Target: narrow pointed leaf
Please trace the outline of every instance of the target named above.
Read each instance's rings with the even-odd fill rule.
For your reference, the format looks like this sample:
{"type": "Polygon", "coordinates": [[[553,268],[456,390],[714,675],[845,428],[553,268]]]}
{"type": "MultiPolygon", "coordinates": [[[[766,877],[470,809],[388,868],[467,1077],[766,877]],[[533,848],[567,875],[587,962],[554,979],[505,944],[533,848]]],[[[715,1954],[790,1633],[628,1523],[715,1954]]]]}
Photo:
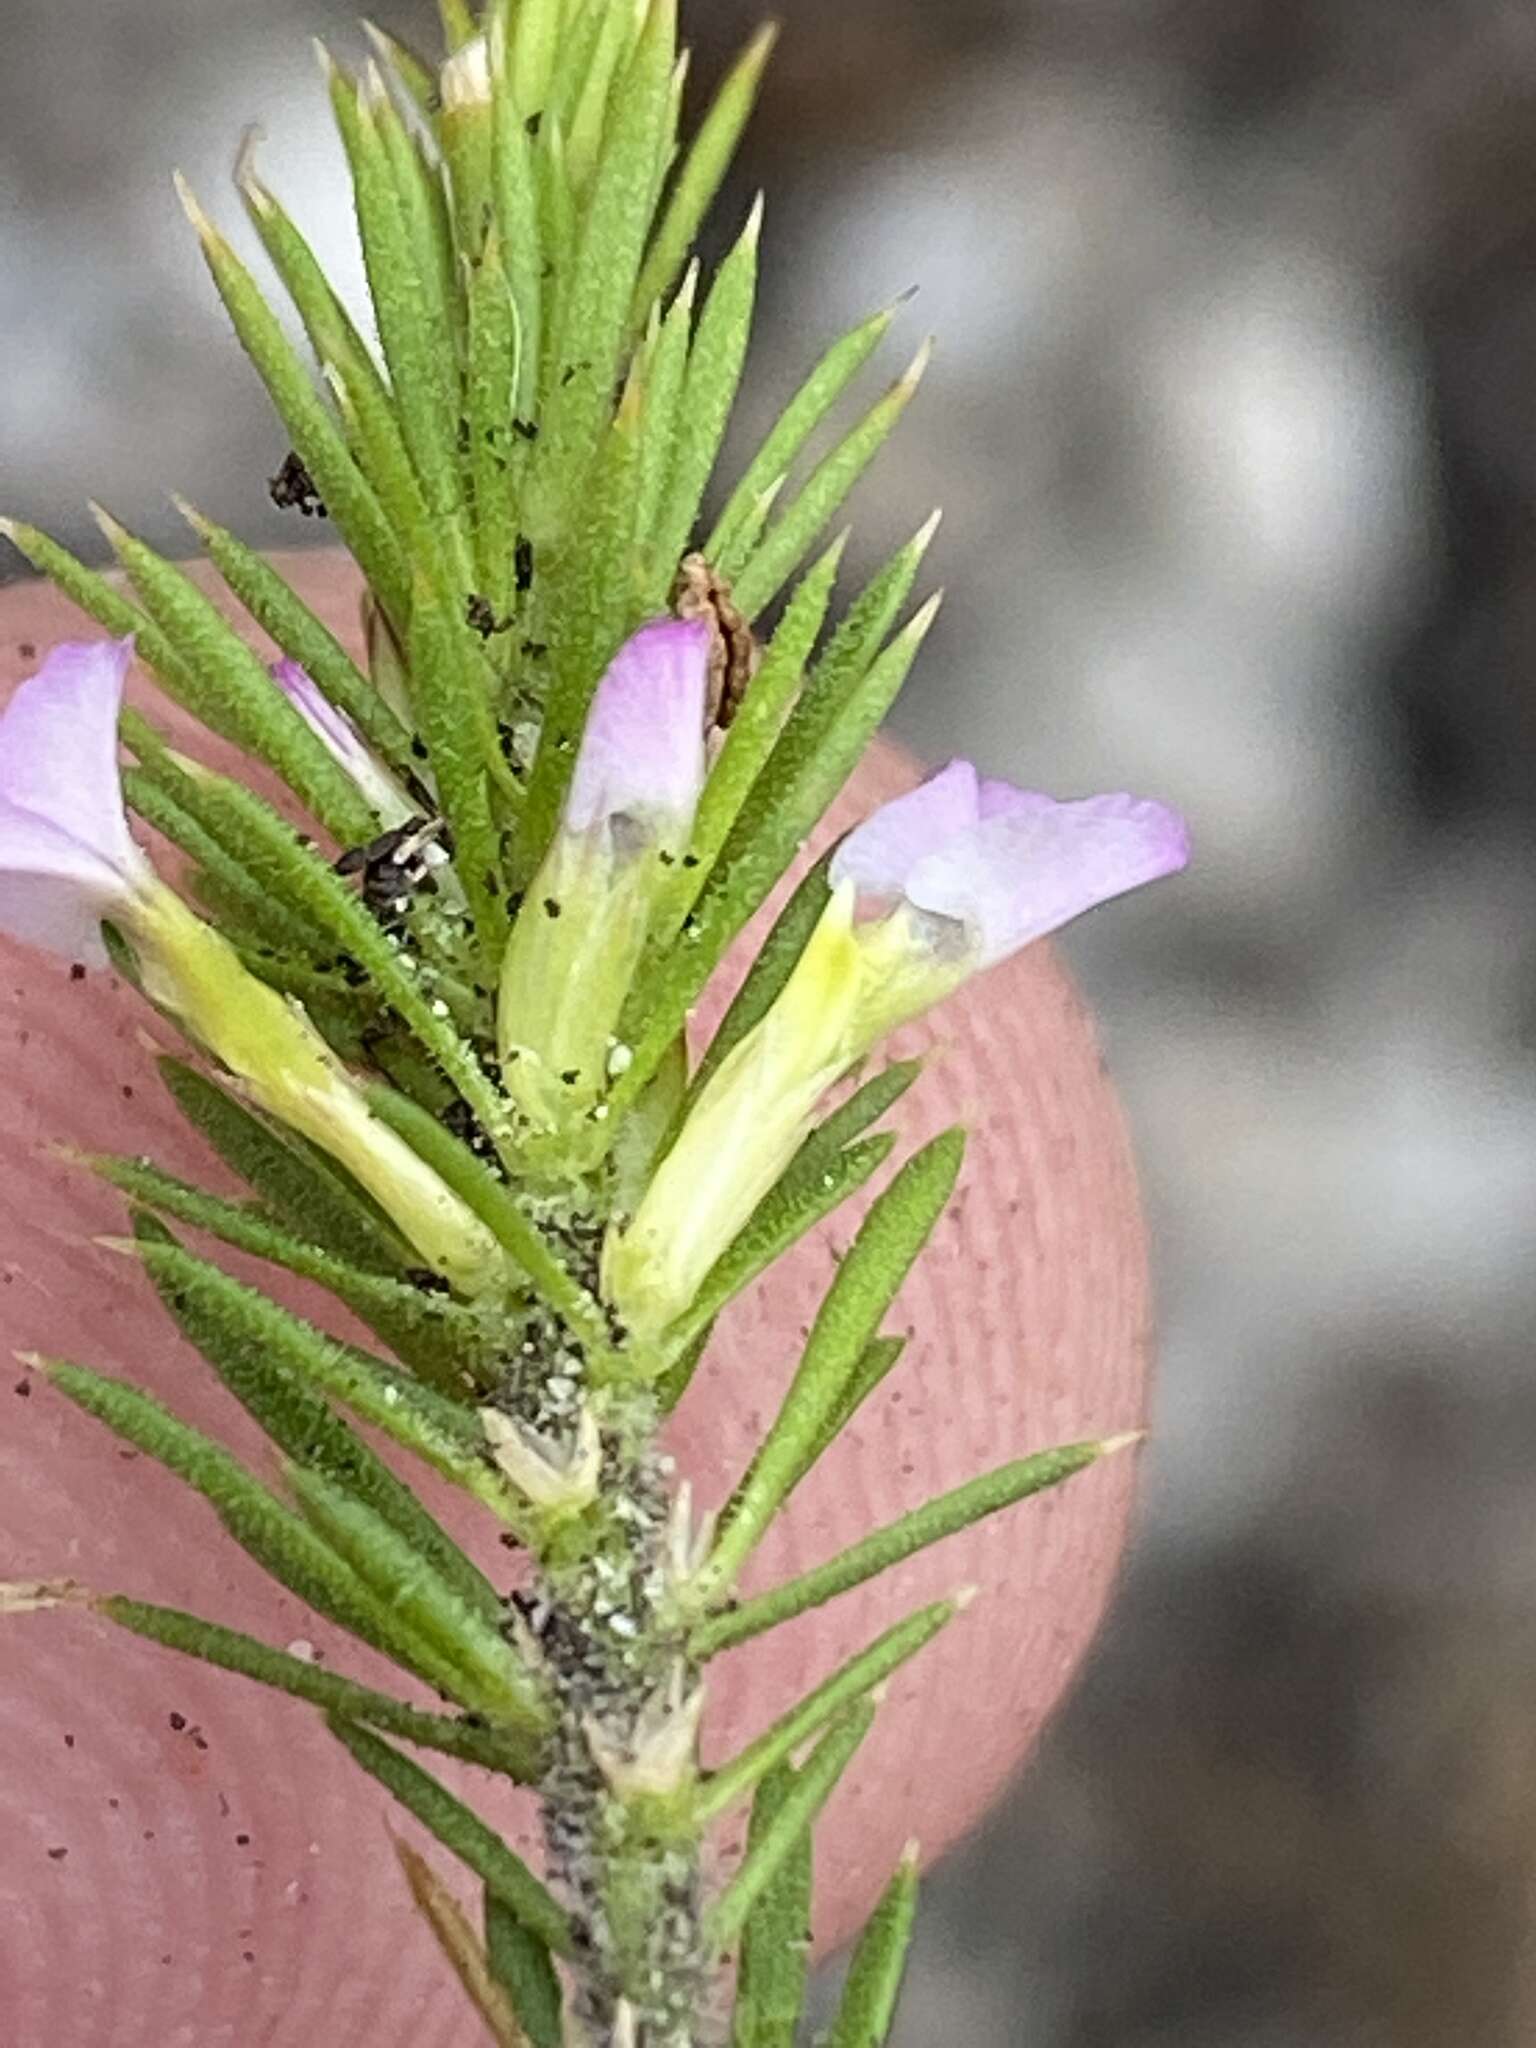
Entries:
{"type": "Polygon", "coordinates": [[[572,1935],[566,1915],[524,1862],[473,1812],[420,1767],[362,1727],[334,1718],[331,1728],[356,1761],[471,1870],[520,1921],[559,1955],[571,1953],[572,1935]]]}
{"type": "Polygon", "coordinates": [[[369,94],[337,67],[329,73],[333,108],[349,163],[366,273],[402,432],[431,514],[440,519],[454,519],[462,509],[458,476],[455,379],[456,346],[442,306],[440,258],[428,241],[431,229],[412,171],[400,176],[387,139],[400,116],[379,94],[369,94]]]}
{"type": "Polygon", "coordinates": [[[649,333],[641,364],[645,396],[644,415],[636,483],[635,532],[642,555],[641,585],[646,608],[659,607],[668,599],[677,565],[677,550],[654,538],[659,531],[662,500],[672,466],[689,351],[698,273],[696,264],[690,266],[671,306],[649,333]]]}
{"type": "Polygon", "coordinates": [[[127,1384],[68,1365],[53,1364],[46,1370],[59,1391],[126,1441],[164,1465],[207,1500],[230,1535],[277,1580],[306,1603],[398,1663],[451,1692],[452,1673],[444,1669],[409,1629],[397,1622],[346,1563],[301,1520],[258,1483],[228,1451],[179,1420],[159,1403],[127,1384]]]}
{"type": "Polygon", "coordinates": [[[715,1901],[706,1921],[706,1931],[718,1953],[730,1949],[751,1913],[787,1861],[794,1856],[873,1723],[875,1709],[867,1704],[855,1708],[827,1732],[794,1778],[756,1844],[751,1845],[739,1869],[715,1901]]]}
{"type": "Polygon", "coordinates": [[[365,20],[362,25],[378,60],[387,75],[397,80],[409,100],[429,123],[435,123],[440,107],[439,75],[425,59],[401,41],[371,21],[365,20]]]}
{"type": "Polygon", "coordinates": [[[796,1486],[839,1437],[847,1424],[900,1361],[909,1340],[904,1336],[875,1337],[865,1348],[838,1401],[807,1450],[801,1469],[794,1482],[796,1486]]]}
{"type": "Polygon", "coordinates": [[[531,1931],[488,1887],[482,1896],[486,1952],[491,1971],[505,1993],[532,2048],[563,2048],[563,1996],[547,1943],[531,1931]]]}
{"type": "Polygon", "coordinates": [[[469,366],[467,399],[478,587],[497,623],[511,619],[516,604],[515,563],[517,532],[515,487],[518,460],[522,445],[514,427],[520,377],[518,311],[503,261],[501,235],[493,229],[469,281],[469,366]]]}
{"type": "Polygon", "coordinates": [[[409,579],[404,556],[375,495],[360,472],[342,434],[316,390],[281,326],[248,272],[184,187],[182,198],[201,241],[204,257],[239,339],[262,380],[333,521],[389,615],[399,624],[409,615],[409,579]]]}
{"type": "Polygon", "coordinates": [[[774,597],[887,440],[919,385],[927,359],[926,347],[864,419],[823,460],[797,496],[770,527],[735,581],[735,597],[746,617],[755,617],[774,597]]]}
{"type": "Polygon", "coordinates": [[[703,1658],[747,1640],[828,1601],[874,1577],[934,1543],[1085,1470],[1117,1445],[1098,1441],[1075,1444],[1010,1462],[896,1519],[818,1567],[699,1624],[690,1640],[693,1653],[703,1658]]]}
{"type": "Polygon", "coordinates": [[[955,1600],[935,1602],[894,1626],[845,1663],[737,1755],[703,1780],[693,1807],[698,1820],[707,1821],[726,1811],[845,1711],[859,1703],[928,1645],[960,1610],[955,1600]]]}
{"type": "Polygon", "coordinates": [[[907,1853],[877,1907],[856,1948],[833,2025],[826,2039],[826,2048],[884,2048],[894,2018],[914,1926],[919,1886],[915,1848],[907,1853]]]}
{"type": "Polygon", "coordinates": [[[752,321],[757,281],[761,204],[755,204],[742,234],[726,258],[704,304],[689,359],[667,481],[659,513],[658,561],[663,569],[673,568],[688,546],[738,392],[752,321]]]}
{"type": "Polygon", "coordinates": [[[439,11],[445,36],[450,50],[455,50],[473,39],[478,31],[478,24],[468,0],[439,0],[439,11]]]}
{"type": "Polygon", "coordinates": [[[539,1766],[539,1747],[531,1735],[503,1724],[493,1729],[471,1720],[425,1712],[323,1667],[218,1624],[175,1610],[117,1596],[108,1596],[92,1601],[93,1610],[134,1634],[319,1707],[324,1712],[357,1721],[414,1744],[529,1782],[539,1766]]]}
{"type": "Polygon", "coordinates": [[[495,1635],[502,1613],[500,1600],[481,1572],[443,1530],[416,1496],[311,1387],[255,1336],[248,1321],[227,1315],[224,1290],[207,1282],[220,1271],[172,1242],[142,1244],[141,1255],[158,1294],[178,1327],[288,1459],[344,1489],[383,1523],[468,1608],[467,1632],[477,1626],[495,1635]]]}
{"type": "Polygon", "coordinates": [[[89,1162],[97,1173],[138,1202],[324,1287],[370,1327],[404,1363],[441,1392],[461,1399],[485,1389],[496,1377],[495,1355],[475,1314],[449,1297],[352,1265],[275,1224],[255,1208],[224,1200],[179,1180],[142,1160],[97,1157],[89,1162]]]}
{"type": "Polygon", "coordinates": [[[376,828],[373,815],[358,789],[272,678],[265,665],[189,578],[103,514],[99,522],[148,610],[167,637],[191,683],[191,696],[181,700],[206,726],[272,766],[309,809],[344,845],[367,839],[376,828]]]}
{"type": "Polygon", "coordinates": [[[953,1192],[964,1151],[964,1133],[957,1129],[940,1135],[909,1160],[870,1209],[822,1304],[789,1391],[749,1471],[727,1508],[716,1546],[689,1591],[702,1604],[725,1594],[804,1467],[805,1459],[953,1192]]]}
{"type": "Polygon", "coordinates": [[[782,412],[739,481],[705,545],[706,556],[726,574],[735,574],[747,557],[741,548],[742,531],[762,494],[787,474],[797,455],[873,353],[892,325],[893,311],[885,308],[836,341],[817,363],[782,412]]]}
{"type": "Polygon", "coordinates": [[[539,640],[549,646],[542,724],[519,835],[518,874],[523,879],[533,874],[554,831],[569,783],[592,696],[606,666],[636,619],[634,499],[643,408],[638,386],[632,382],[606,435],[587,497],[575,516],[568,538],[544,560],[535,548],[534,591],[539,640]]]}
{"type": "Polygon", "coordinates": [[[827,876],[831,855],[825,854],[815,862],[795,888],[753,960],[747,974],[709,1044],[690,1085],[688,1098],[690,1105],[725,1058],[764,1017],[786,985],[826,907],[830,893],[827,876]]]}
{"type": "Polygon", "coordinates": [[[681,894],[666,906],[680,920],[706,885],[732,827],[776,743],[804,677],[805,667],[827,613],[847,536],[840,537],[806,575],[788,605],[759,670],[748,687],[706,783],[696,816],[690,847],[697,866],[677,869],[690,893],[685,901],[681,894]]]}
{"type": "Polygon", "coordinates": [[[247,214],[302,321],[317,361],[344,360],[351,374],[370,380],[382,402],[389,402],[389,393],[373,356],[304,236],[248,162],[237,168],[237,183],[247,214]]]}
{"type": "Polygon", "coordinates": [[[503,91],[495,95],[492,171],[492,197],[508,284],[516,306],[521,343],[516,409],[527,426],[537,406],[544,335],[543,272],[538,186],[533,159],[533,144],[509,94],[503,91]]]}
{"type": "Polygon", "coordinates": [[[581,234],[568,293],[564,295],[541,452],[546,477],[556,480],[556,517],[562,524],[573,487],[579,489],[597,449],[620,364],[639,267],[651,215],[651,186],[668,112],[676,29],[676,0],[653,0],[630,64],[616,90],[614,108],[581,234]]]}
{"type": "Polygon", "coordinates": [[[296,1377],[333,1397],[484,1502],[513,1526],[519,1525],[520,1507],[482,1453],[483,1440],[474,1415],[366,1352],[332,1338],[212,1264],[168,1247],[140,1244],[137,1253],[155,1277],[163,1275],[184,1291],[196,1283],[200,1293],[200,1314],[221,1333],[221,1343],[263,1347],[269,1356],[296,1377]]]}
{"type": "Polygon", "coordinates": [[[392,767],[408,773],[414,766],[410,734],[333,634],[259,553],[184,503],[182,509],[229,589],[284,653],[305,670],[332,703],[338,706],[392,767]]]}
{"type": "MultiPolygon", "coordinates": [[[[730,2048],[793,2048],[805,2003],[808,1974],[813,1863],[811,1834],[803,1829],[771,1881],[762,1888],[741,1930],[730,2048]]],[[[765,1777],[754,1800],[746,1850],[749,1859],[760,1846],[796,1782],[797,1772],[783,1765],[765,1777]]]]}
{"type": "Polygon", "coordinates": [[[719,190],[755,104],[763,72],[778,36],[777,24],[769,23],[759,30],[725,78],[685,158],[645,262],[635,295],[632,318],[638,326],[651,303],[670,289],[683,266],[705,216],[719,190]]]}
{"type": "Polygon", "coordinates": [[[443,1671],[452,1676],[451,1694],[470,1709],[535,1728],[542,1719],[542,1704],[531,1678],[499,1632],[494,1614],[462,1597],[424,1553],[355,1490],[335,1483],[318,1464],[290,1466],[287,1479],[304,1517],[338,1555],[345,1559],[388,1612],[437,1658],[443,1671]]]}

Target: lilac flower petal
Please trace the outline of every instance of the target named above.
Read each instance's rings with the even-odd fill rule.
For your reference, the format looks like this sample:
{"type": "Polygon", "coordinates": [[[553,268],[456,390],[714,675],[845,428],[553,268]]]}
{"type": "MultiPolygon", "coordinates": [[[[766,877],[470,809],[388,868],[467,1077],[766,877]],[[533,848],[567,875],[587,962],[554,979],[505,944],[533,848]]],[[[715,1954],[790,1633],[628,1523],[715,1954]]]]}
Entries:
{"type": "Polygon", "coordinates": [[[986,779],[981,782],[979,792],[979,815],[982,821],[1001,815],[1026,816],[1038,815],[1056,808],[1058,800],[1038,791],[1027,790],[1000,779],[986,779]]]}
{"type": "Polygon", "coordinates": [[[54,649],[40,671],[17,689],[0,719],[0,930],[73,959],[100,962],[105,956],[98,935],[99,921],[120,906],[144,873],[145,864],[127,829],[117,762],[117,720],[133,643],[64,644],[54,649]]]}
{"type": "Polygon", "coordinates": [[[990,966],[1104,901],[1183,868],[1189,857],[1188,829],[1179,814],[1163,804],[1121,793],[1065,803],[1049,801],[1004,809],[919,862],[908,876],[905,894],[915,909],[964,924],[979,950],[979,965],[990,966]]]}
{"type": "Polygon", "coordinates": [[[347,767],[366,750],[352,722],[328,698],[302,666],[289,658],[274,664],[271,669],[273,679],[342,766],[347,767]]]}
{"type": "MultiPolygon", "coordinates": [[[[119,642],[67,643],[54,648],[40,670],[16,689],[0,718],[0,797],[9,812],[27,813],[126,877],[134,872],[138,859],[124,813],[118,764],[117,724],[125,680],[134,653],[131,639],[119,642]]],[[[5,846],[0,845],[0,865],[10,865],[5,846]]]]}
{"type": "Polygon", "coordinates": [[[692,820],[705,772],[704,728],[711,636],[707,621],[662,619],[641,628],[619,650],[596,689],[566,804],[565,826],[576,834],[618,817],[663,817],[686,824],[692,820]]]}
{"type": "Polygon", "coordinates": [[[830,866],[829,881],[834,888],[851,879],[865,903],[888,903],[900,896],[915,865],[979,823],[977,774],[972,763],[958,758],[905,794],[880,807],[841,842],[830,866]]]}

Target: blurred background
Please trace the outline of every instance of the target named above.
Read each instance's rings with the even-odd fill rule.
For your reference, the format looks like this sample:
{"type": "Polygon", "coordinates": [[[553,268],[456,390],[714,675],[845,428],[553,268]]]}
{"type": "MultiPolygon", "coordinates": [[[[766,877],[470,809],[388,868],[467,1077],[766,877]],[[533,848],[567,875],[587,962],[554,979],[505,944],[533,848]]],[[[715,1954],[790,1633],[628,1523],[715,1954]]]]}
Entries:
{"type": "MultiPolygon", "coordinates": [[[[1136,1552],[1095,1660],[1011,1803],[934,1881],[898,2040],[986,2048],[1504,2048],[1536,2039],[1536,1389],[1527,1337],[1536,1292],[1536,431],[1536,9],[1474,0],[778,0],[788,33],[720,226],[723,239],[763,182],[772,198],[758,375],[736,423],[745,448],[806,359],[838,326],[915,286],[900,334],[942,336],[929,385],[859,503],[865,560],[906,535],[941,492],[947,517],[931,560],[952,599],[898,722],[927,757],[974,751],[996,770],[1063,792],[1134,782],[1190,812],[1201,857],[1186,883],[1068,941],[1131,1112],[1155,1231],[1163,1337],[1154,1452],[1136,1552]]],[[[0,92],[0,486],[5,501],[99,559],[84,500],[96,494],[162,544],[180,541],[162,482],[253,537],[303,538],[264,490],[284,447],[228,336],[167,188],[173,158],[211,195],[242,125],[256,119],[324,259],[357,279],[346,197],[303,32],[360,48],[348,0],[4,0],[0,92]]],[[[757,19],[757,0],[697,0],[690,23],[705,84],[757,19]]],[[[427,41],[430,0],[381,0],[379,20],[427,41]]]]}

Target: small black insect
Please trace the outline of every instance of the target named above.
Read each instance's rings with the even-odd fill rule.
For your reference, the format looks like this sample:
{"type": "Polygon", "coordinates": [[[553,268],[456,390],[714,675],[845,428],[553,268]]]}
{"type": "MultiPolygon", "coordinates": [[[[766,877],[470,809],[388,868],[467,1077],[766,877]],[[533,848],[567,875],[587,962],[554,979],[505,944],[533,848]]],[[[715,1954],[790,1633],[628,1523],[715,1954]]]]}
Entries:
{"type": "Polygon", "coordinates": [[[327,508],[309,471],[296,452],[290,451],[278,471],[269,481],[269,492],[273,503],[280,509],[297,509],[303,517],[327,517],[327,508]]]}
{"type": "Polygon", "coordinates": [[[347,850],[334,864],[337,874],[360,877],[362,900],[386,928],[398,923],[409,906],[411,896],[421,890],[436,891],[428,853],[443,838],[443,820],[417,816],[362,847],[347,850]]]}
{"type": "Polygon", "coordinates": [[[498,618],[489,598],[477,593],[471,593],[466,602],[466,620],[470,627],[484,639],[507,632],[513,624],[513,617],[498,618]]]}

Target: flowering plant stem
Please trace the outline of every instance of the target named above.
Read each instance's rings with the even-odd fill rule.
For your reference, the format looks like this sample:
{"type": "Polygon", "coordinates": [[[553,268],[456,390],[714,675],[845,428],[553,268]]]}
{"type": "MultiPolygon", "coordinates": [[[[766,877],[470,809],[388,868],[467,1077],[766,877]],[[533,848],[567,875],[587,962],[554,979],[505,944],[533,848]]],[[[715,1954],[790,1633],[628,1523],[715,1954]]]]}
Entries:
{"type": "MultiPolygon", "coordinates": [[[[803,454],[890,327],[878,313],[822,356],[694,547],[747,352],[763,213],[759,202],[706,290],[690,248],[747,117],[774,37],[758,35],[681,151],[675,0],[444,0],[442,65],[374,31],[375,64],[323,68],[354,186],[378,355],[246,151],[239,192],[299,318],[312,366],[197,198],[180,188],[217,292],[293,443],[274,494],[330,517],[367,581],[362,661],[239,538],[185,509],[218,574],[282,655],[270,670],[194,580],[102,513],[127,584],[98,575],[25,523],[2,528],[111,638],[56,648],[0,716],[0,928],[84,965],[110,960],[190,1047],[161,1070],[178,1108],[250,1192],[233,1201],[134,1157],[83,1160],[129,1201],[132,1234],[113,1241],[275,1449],[275,1486],[139,1389],[68,1361],[33,1361],[65,1400],[174,1472],[273,1578],[436,1700],[401,1699],[206,1619],[60,1581],[0,1587],[0,1614],[81,1602],[122,1628],[314,1705],[355,1760],[479,1882],[476,1918],[416,1852],[401,1848],[403,1880],[486,2028],[502,2044],[685,2048],[714,2035],[722,1964],[737,1956],[736,2043],[786,2048],[801,2012],[811,1827],[869,1729],[884,1683],[968,1604],[958,1590],[863,1645],[713,1773],[698,1762],[712,1658],[1090,1465],[1129,1438],[1042,1451],[954,1489],[785,1584],[739,1598],[738,1581],[788,1499],[904,1353],[883,1325],[962,1173],[964,1132],[941,1132],[879,1184],[808,1334],[779,1409],[718,1517],[699,1513],[658,1439],[725,1307],[884,1170],[897,1138],[873,1127],[921,1077],[914,1061],[863,1071],[889,1033],[979,972],[1094,905],[1183,865],[1183,823],[1163,805],[1118,794],[1065,804],[953,764],[868,819],[799,882],[709,1047],[689,1049],[689,1012],[848,778],[916,658],[938,600],[903,618],[935,521],[882,567],[826,636],[844,544],[824,536],[914,395],[928,351],[814,463],[803,454]],[[542,1877],[406,1749],[446,1755],[536,1788],[544,1821],[542,1877]],[[358,1423],[468,1494],[527,1568],[510,1595],[457,1544],[358,1423]],[[346,1343],[178,1240],[180,1227],[322,1287],[373,1339],[346,1343]],[[203,762],[122,696],[135,657],[184,712],[243,751],[279,801],[203,762]],[[721,1881],[710,1830],[751,1798],[746,1856],[721,1881]],[[179,894],[133,838],[129,812],[181,854],[179,894]]],[[[856,1955],[833,2041],[875,2048],[890,2028],[915,1903],[916,1852],[903,1859],[856,1955]]]]}

